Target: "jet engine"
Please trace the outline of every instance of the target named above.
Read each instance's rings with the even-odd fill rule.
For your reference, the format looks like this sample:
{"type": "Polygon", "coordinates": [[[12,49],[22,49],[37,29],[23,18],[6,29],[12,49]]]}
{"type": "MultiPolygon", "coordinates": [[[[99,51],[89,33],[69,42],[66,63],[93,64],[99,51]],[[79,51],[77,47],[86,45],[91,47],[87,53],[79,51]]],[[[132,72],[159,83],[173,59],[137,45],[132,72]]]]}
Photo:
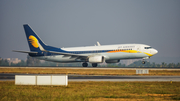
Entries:
{"type": "Polygon", "coordinates": [[[102,56],[93,56],[89,58],[89,62],[92,63],[102,63],[104,61],[104,57],[102,56]]]}

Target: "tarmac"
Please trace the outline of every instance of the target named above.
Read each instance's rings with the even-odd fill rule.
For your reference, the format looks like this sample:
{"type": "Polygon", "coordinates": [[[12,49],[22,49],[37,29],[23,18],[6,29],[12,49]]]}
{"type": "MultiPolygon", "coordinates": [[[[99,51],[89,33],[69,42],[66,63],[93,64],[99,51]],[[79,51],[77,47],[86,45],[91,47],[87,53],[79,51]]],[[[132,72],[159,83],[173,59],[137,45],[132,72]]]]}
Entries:
{"type": "MultiPolygon", "coordinates": [[[[78,81],[76,82],[82,81],[80,82],[85,81],[103,81],[118,82],[122,82],[126,81],[130,82],[139,81],[154,82],[154,81],[157,82],[162,82],[166,81],[165,82],[169,81],[169,82],[173,81],[178,82],[180,81],[180,76],[118,76],[114,75],[116,76],[102,75],[104,76],[100,75],[68,75],[68,81],[78,81]]],[[[10,73],[0,73],[0,81],[14,81],[15,79],[15,75],[57,75],[55,74],[26,74],[10,73]]]]}

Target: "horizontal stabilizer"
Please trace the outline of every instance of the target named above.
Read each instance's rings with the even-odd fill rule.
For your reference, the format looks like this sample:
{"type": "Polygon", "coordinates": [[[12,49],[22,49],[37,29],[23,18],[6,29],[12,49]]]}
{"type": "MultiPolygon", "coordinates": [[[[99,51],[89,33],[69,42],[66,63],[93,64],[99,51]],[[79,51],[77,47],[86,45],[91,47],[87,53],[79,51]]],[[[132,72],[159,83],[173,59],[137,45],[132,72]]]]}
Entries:
{"type": "Polygon", "coordinates": [[[24,53],[31,53],[35,54],[39,52],[34,52],[30,51],[32,52],[28,51],[21,51],[13,50],[13,52],[17,52],[24,53]]]}

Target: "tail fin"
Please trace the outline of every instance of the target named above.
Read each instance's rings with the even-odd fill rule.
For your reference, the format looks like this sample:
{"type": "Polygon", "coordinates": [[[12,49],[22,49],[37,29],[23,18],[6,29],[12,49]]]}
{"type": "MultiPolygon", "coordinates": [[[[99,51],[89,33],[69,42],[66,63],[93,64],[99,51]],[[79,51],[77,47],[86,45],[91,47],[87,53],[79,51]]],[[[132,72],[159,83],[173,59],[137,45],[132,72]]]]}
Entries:
{"type": "Polygon", "coordinates": [[[26,25],[23,25],[26,35],[30,50],[33,51],[40,51],[45,50],[42,48],[47,46],[45,44],[38,36],[32,29],[28,24],[24,24],[26,25]]]}

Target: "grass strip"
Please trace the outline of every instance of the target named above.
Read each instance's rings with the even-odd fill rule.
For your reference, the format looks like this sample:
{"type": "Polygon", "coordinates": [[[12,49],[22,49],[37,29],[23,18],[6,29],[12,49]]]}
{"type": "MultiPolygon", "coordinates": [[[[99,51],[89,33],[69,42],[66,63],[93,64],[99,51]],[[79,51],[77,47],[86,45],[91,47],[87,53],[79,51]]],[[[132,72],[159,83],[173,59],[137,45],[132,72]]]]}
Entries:
{"type": "Polygon", "coordinates": [[[160,75],[175,76],[179,76],[180,74],[180,70],[149,70],[149,74],[136,74],[136,70],[114,69],[56,69],[46,68],[48,69],[41,68],[43,69],[39,68],[0,68],[0,73],[17,73],[34,74],[71,74],[88,75],[160,75]]]}
{"type": "Polygon", "coordinates": [[[58,100],[65,101],[79,101],[83,100],[83,101],[114,100],[152,100],[159,100],[157,101],[164,100],[180,100],[180,82],[172,82],[174,83],[166,82],[69,82],[68,86],[20,86],[14,85],[14,81],[8,81],[2,82],[1,80],[0,85],[0,100],[3,101],[60,101],[58,100]]]}

